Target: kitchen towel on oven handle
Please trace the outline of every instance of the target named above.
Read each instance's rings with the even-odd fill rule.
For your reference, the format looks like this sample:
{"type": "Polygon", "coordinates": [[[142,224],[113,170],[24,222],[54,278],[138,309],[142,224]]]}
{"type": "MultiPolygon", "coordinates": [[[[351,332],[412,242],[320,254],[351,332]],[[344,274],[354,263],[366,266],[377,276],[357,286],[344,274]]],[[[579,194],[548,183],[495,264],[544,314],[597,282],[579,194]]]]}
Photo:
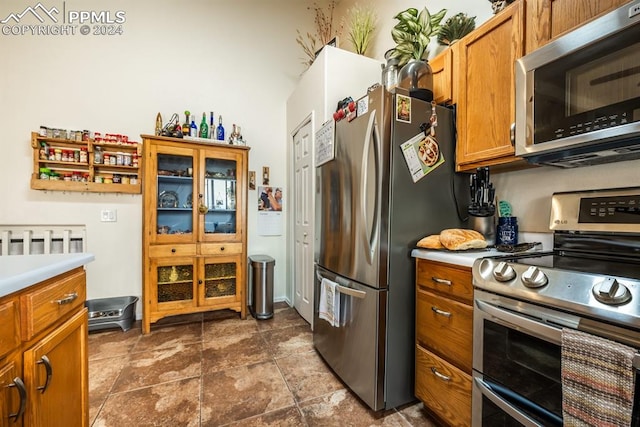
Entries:
{"type": "Polygon", "coordinates": [[[603,338],[572,329],[562,329],[561,363],[563,399],[563,420],[565,426],[602,426],[627,427],[631,425],[634,402],[635,382],[636,370],[633,365],[637,350],[628,346],[603,338]]]}
{"type": "Polygon", "coordinates": [[[320,286],[319,317],[321,319],[325,320],[334,327],[338,327],[341,325],[340,318],[340,294],[338,288],[338,284],[326,278],[322,278],[320,286]]]}

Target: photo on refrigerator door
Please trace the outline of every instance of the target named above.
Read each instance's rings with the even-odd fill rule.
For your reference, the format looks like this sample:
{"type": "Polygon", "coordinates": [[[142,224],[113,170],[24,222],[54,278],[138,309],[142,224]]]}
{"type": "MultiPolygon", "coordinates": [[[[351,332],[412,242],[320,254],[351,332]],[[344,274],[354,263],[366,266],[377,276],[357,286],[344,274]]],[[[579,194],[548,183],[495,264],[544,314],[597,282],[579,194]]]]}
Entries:
{"type": "Polygon", "coordinates": [[[407,96],[401,95],[397,95],[396,100],[396,120],[402,122],[411,123],[411,98],[407,96]]]}

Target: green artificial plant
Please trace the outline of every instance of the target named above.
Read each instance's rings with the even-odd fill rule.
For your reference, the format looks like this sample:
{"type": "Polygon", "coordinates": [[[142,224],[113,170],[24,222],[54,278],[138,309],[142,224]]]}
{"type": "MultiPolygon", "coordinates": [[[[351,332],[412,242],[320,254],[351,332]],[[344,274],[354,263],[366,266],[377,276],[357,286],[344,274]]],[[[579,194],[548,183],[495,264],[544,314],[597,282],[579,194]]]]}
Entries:
{"type": "Polygon", "coordinates": [[[349,11],[349,40],[353,46],[354,52],[361,55],[365,55],[371,40],[374,31],[376,27],[376,23],[377,17],[375,12],[372,8],[368,7],[363,8],[356,4],[349,11]]]}
{"type": "Polygon", "coordinates": [[[464,13],[459,13],[449,18],[441,27],[437,36],[437,40],[440,45],[449,46],[474,30],[476,25],[475,21],[475,17],[470,17],[464,13]]]}
{"type": "Polygon", "coordinates": [[[435,14],[431,14],[426,7],[419,11],[415,8],[409,8],[397,14],[394,18],[399,21],[392,29],[391,34],[396,46],[390,56],[399,60],[399,66],[403,66],[411,59],[425,59],[428,53],[427,49],[432,36],[436,35],[439,31],[441,26],[441,22],[447,12],[446,8],[441,10],[435,14]]]}

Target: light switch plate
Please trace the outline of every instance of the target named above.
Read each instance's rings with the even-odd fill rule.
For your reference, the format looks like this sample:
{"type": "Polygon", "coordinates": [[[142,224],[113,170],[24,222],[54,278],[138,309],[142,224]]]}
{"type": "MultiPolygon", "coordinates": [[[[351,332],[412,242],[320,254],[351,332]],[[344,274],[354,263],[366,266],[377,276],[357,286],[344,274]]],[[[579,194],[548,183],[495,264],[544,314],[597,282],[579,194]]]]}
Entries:
{"type": "Polygon", "coordinates": [[[101,211],[101,222],[116,222],[117,220],[117,212],[114,208],[113,210],[108,209],[104,209],[102,210],[101,211]]]}

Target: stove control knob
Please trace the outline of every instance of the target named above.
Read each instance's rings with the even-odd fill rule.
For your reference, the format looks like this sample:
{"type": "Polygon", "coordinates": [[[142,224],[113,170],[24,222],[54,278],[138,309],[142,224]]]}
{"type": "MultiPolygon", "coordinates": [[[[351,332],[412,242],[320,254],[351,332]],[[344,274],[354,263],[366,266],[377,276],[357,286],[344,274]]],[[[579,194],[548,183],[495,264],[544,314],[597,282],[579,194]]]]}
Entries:
{"type": "Polygon", "coordinates": [[[626,303],[631,300],[631,294],[629,290],[625,285],[620,283],[614,278],[607,278],[602,281],[595,284],[592,289],[593,296],[600,302],[609,305],[618,305],[626,303]]]}
{"type": "Polygon", "coordinates": [[[538,268],[534,266],[531,266],[523,273],[521,279],[524,285],[529,288],[538,288],[544,286],[549,282],[545,274],[538,268]]]}
{"type": "Polygon", "coordinates": [[[496,280],[500,282],[507,282],[515,278],[516,274],[515,270],[509,265],[505,261],[500,261],[493,271],[493,275],[496,280]]]}

